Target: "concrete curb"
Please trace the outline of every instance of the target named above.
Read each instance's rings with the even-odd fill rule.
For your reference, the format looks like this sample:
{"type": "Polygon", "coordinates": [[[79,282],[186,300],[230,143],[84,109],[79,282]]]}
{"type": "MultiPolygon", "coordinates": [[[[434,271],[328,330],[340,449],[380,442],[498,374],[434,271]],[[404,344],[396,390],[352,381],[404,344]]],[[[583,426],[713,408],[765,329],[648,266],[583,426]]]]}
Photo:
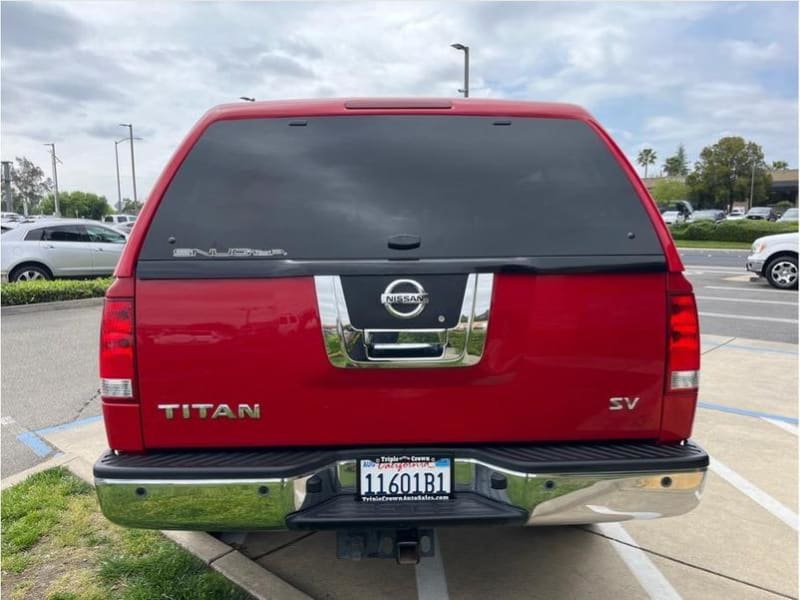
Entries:
{"type": "MultiPolygon", "coordinates": [[[[205,532],[191,531],[161,531],[165,536],[221,574],[258,600],[311,600],[311,597],[250,559],[231,546],[205,532]]],[[[92,465],[78,455],[62,454],[24,471],[10,476],[0,481],[0,488],[5,489],[22,481],[31,475],[54,467],[65,466],[76,476],[93,486],[92,465]]]]}
{"type": "Polygon", "coordinates": [[[33,313],[54,310],[61,310],[103,305],[104,297],[89,298],[63,301],[47,302],[23,305],[3,306],[0,310],[0,316],[8,316],[18,314],[33,313]]]}
{"type": "Polygon", "coordinates": [[[64,465],[69,462],[76,459],[78,457],[62,454],[61,455],[53,457],[28,469],[26,469],[1,480],[0,483],[0,489],[4,490],[23,481],[33,474],[49,469],[64,465]]]}

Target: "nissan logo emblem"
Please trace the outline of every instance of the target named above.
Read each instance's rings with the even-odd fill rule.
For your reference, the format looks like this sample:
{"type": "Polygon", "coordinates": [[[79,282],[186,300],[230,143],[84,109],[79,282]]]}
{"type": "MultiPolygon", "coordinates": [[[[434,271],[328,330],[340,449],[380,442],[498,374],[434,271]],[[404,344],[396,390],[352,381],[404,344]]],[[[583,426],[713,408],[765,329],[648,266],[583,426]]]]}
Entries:
{"type": "Polygon", "coordinates": [[[393,281],[389,284],[381,295],[380,300],[388,312],[394,317],[406,319],[418,316],[424,309],[429,300],[428,295],[420,283],[414,280],[408,279],[399,279],[393,281]],[[410,311],[398,310],[397,305],[413,307],[410,311]],[[403,291],[399,292],[394,290],[401,288],[413,288],[413,291],[403,291]]]}

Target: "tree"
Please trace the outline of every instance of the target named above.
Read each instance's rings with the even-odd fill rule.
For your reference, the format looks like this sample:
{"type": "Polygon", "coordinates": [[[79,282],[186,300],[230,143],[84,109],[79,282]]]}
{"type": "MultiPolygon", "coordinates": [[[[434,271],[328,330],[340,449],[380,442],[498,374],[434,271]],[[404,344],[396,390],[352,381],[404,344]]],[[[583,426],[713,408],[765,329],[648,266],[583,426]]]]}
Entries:
{"type": "Polygon", "coordinates": [[[667,158],[663,166],[664,170],[668,176],[675,177],[679,176],[683,177],[687,176],[689,172],[688,163],[684,146],[680,143],[675,155],[667,158]]]}
{"type": "Polygon", "coordinates": [[[689,187],[683,181],[664,179],[658,179],[651,190],[651,195],[658,204],[665,204],[679,200],[685,200],[689,198],[689,187]]]}
{"type": "Polygon", "coordinates": [[[45,177],[43,170],[25,157],[16,157],[16,165],[11,166],[11,182],[14,201],[14,208],[16,212],[27,214],[28,210],[33,210],[38,206],[45,194],[52,189],[52,183],[50,179],[45,177]]]}
{"type": "Polygon", "coordinates": [[[771,166],[771,170],[775,171],[780,170],[786,170],[788,167],[788,162],[784,161],[773,161],[771,166]]]}
{"type": "Polygon", "coordinates": [[[640,151],[637,157],[637,163],[644,167],[644,177],[647,178],[647,172],[648,166],[655,164],[657,156],[654,150],[650,148],[645,148],[640,151]]]}
{"type": "Polygon", "coordinates": [[[695,164],[694,170],[687,178],[691,199],[698,207],[723,208],[731,209],[735,201],[749,202],[752,179],[753,188],[753,204],[760,204],[768,198],[771,180],[761,147],[756,143],[747,141],[740,137],[733,136],[721,138],[716,144],[704,148],[700,154],[700,158],[695,164]]]}
{"type": "MultiPolygon", "coordinates": [[[[86,218],[96,220],[100,220],[103,216],[112,212],[111,208],[107,202],[105,197],[90,193],[78,191],[71,192],[59,192],[59,205],[61,213],[64,217],[73,217],[86,218]]],[[[51,193],[42,203],[42,212],[48,214],[54,212],[54,199],[51,193]]]]}
{"type": "Polygon", "coordinates": [[[138,214],[142,207],[143,207],[143,203],[138,201],[134,201],[128,198],[124,198],[122,201],[121,211],[120,212],[124,214],[138,214]]]}

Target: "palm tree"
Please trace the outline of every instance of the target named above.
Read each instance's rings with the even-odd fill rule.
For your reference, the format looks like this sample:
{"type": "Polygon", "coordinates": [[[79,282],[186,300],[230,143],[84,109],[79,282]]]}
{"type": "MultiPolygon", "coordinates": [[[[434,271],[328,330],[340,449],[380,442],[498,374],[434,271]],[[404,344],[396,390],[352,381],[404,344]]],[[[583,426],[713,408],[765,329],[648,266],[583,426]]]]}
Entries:
{"type": "Polygon", "coordinates": [[[773,161],[772,164],[772,170],[786,170],[788,167],[788,163],[785,161],[773,161]]]}
{"type": "Polygon", "coordinates": [[[657,157],[656,153],[653,149],[649,148],[643,148],[639,153],[637,159],[638,164],[644,167],[644,177],[647,178],[647,170],[649,165],[655,164],[657,157]]]}

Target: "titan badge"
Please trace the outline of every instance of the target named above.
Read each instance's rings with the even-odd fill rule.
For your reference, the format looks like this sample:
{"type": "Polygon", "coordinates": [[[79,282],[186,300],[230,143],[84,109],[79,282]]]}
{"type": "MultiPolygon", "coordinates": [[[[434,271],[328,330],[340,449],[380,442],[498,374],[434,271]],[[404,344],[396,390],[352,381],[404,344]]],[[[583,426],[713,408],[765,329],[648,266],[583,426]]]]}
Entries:
{"type": "Polygon", "coordinates": [[[216,405],[204,403],[197,404],[161,404],[157,405],[158,409],[164,411],[166,420],[171,420],[175,418],[176,414],[181,416],[184,419],[217,419],[221,418],[234,419],[261,419],[260,404],[238,404],[236,412],[227,404],[222,404],[216,405]]]}
{"type": "Polygon", "coordinates": [[[380,296],[380,300],[389,314],[398,318],[406,319],[418,316],[425,308],[429,300],[429,296],[420,283],[411,279],[398,279],[391,282],[380,296]],[[402,286],[411,286],[416,292],[396,292],[393,290],[402,286]],[[394,305],[406,305],[413,306],[412,310],[406,312],[397,309],[394,305]]]}

